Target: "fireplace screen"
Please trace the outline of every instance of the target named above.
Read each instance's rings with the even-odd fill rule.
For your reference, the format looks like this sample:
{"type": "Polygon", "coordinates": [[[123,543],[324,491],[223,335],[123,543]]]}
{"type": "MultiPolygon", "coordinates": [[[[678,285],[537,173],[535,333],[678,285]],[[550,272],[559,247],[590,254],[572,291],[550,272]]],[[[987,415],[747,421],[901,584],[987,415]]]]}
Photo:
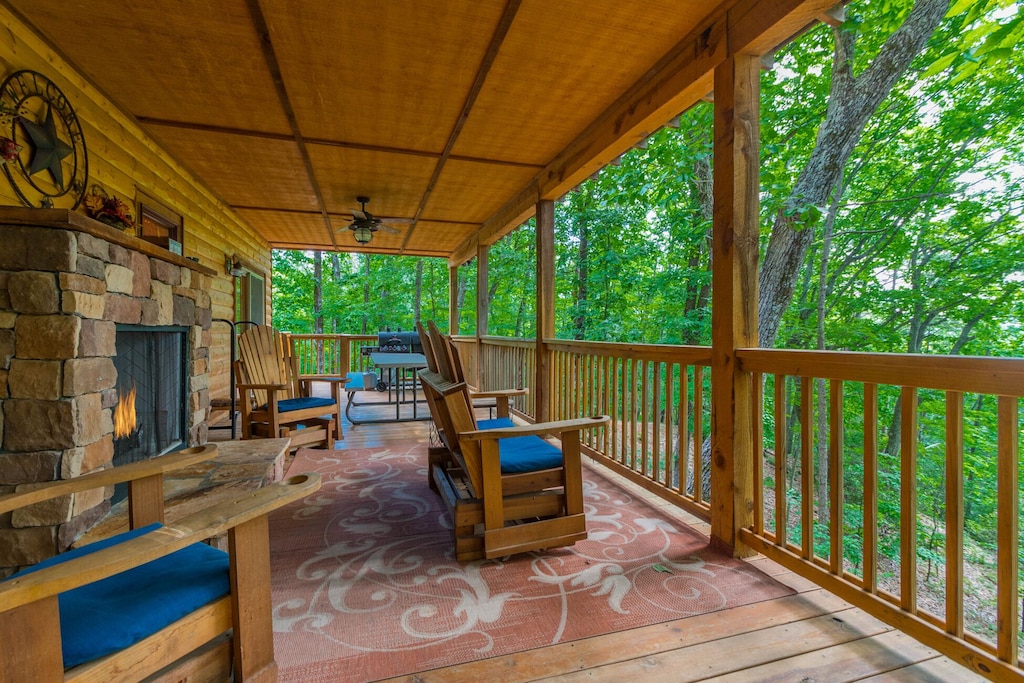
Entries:
{"type": "MultiPolygon", "coordinates": [[[[114,466],[142,460],[184,447],[186,439],[186,378],[185,368],[187,328],[165,327],[118,326],[116,334],[116,356],[113,361],[117,372],[118,402],[114,409],[114,466]]],[[[114,502],[124,497],[125,493],[117,489],[114,502]]]]}

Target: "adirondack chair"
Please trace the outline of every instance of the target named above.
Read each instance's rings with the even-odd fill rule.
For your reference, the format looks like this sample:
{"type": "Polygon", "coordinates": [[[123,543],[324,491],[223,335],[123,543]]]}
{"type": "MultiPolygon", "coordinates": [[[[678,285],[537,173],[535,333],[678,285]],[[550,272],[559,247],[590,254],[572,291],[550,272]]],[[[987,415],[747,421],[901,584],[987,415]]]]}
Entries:
{"type": "Polygon", "coordinates": [[[580,430],[608,425],[610,418],[603,416],[519,426],[492,425],[490,429],[481,429],[475,418],[471,396],[465,383],[448,380],[438,373],[428,370],[420,373],[420,380],[426,391],[432,392],[435,418],[447,431],[455,466],[446,467],[439,463],[432,463],[432,479],[452,514],[456,560],[500,557],[521,552],[571,545],[587,536],[583,505],[580,442],[580,430]],[[542,438],[555,435],[561,439],[561,448],[542,438]]]}
{"type": "MultiPolygon", "coordinates": [[[[456,346],[430,321],[430,332],[417,320],[416,326],[428,369],[456,382],[464,380],[465,376],[456,346]]],[[[444,467],[452,462],[452,449],[458,446],[449,442],[447,435],[453,433],[450,424],[446,424],[446,413],[436,410],[434,390],[424,385],[422,389],[433,419],[442,447],[428,449],[428,483],[433,490],[439,491],[434,475],[434,466],[444,467]]],[[[510,399],[515,396],[528,394],[527,388],[489,391],[479,391],[467,384],[471,393],[474,408],[485,408],[497,410],[497,419],[481,420],[478,425],[481,429],[515,426],[511,420],[510,399]]]]}
{"type": "Polygon", "coordinates": [[[216,446],[207,445],[67,480],[32,486],[0,498],[0,515],[34,504],[128,481],[131,531],[60,554],[0,581],[0,681],[141,681],[159,672],[162,680],[276,681],[270,595],[268,512],[314,493],[320,486],[319,474],[305,474],[241,495],[173,522],[164,523],[162,473],[196,464],[216,456],[216,446]],[[201,542],[228,531],[229,554],[201,542]]]}
{"type": "Polygon", "coordinates": [[[438,372],[445,378],[457,383],[465,381],[476,408],[494,406],[497,418],[509,418],[511,413],[511,400],[516,396],[526,395],[529,389],[523,388],[485,390],[469,383],[458,349],[449,336],[443,334],[433,321],[428,321],[429,331],[424,331],[422,323],[416,322],[429,370],[438,372]]]}
{"type": "Polygon", "coordinates": [[[291,345],[284,335],[271,327],[262,325],[249,328],[239,336],[239,358],[236,362],[236,386],[239,393],[242,439],[287,437],[291,439],[290,449],[295,450],[301,446],[321,444],[327,449],[333,449],[335,438],[342,439],[340,411],[340,389],[345,380],[331,382],[332,394],[331,398],[310,396],[308,381],[317,376],[300,376],[291,352],[291,345]]]}

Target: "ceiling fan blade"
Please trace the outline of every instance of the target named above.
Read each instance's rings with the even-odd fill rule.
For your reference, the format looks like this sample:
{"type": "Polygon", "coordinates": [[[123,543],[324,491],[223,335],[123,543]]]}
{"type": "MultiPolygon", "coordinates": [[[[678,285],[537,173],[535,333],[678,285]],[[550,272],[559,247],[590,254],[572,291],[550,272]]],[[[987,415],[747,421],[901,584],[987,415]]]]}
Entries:
{"type": "Polygon", "coordinates": [[[397,235],[398,234],[402,234],[400,230],[390,225],[383,223],[380,224],[380,229],[388,233],[397,235]]]}
{"type": "Polygon", "coordinates": [[[350,210],[355,219],[364,220],[372,220],[372,215],[362,210],[356,209],[352,209],[350,210]]]}

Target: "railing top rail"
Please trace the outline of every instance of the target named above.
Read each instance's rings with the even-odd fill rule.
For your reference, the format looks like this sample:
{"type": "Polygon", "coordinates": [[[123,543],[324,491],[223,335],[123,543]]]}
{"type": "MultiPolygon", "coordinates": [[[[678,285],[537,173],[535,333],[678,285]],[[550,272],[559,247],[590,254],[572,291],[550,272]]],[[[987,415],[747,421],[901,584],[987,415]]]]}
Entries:
{"type": "Polygon", "coordinates": [[[741,369],[752,372],[812,377],[897,386],[912,386],[921,388],[1019,397],[1024,396],[1024,359],[912,354],[792,350],[749,348],[740,350],[736,353],[741,369]]]}
{"type": "Polygon", "coordinates": [[[552,350],[557,351],[642,360],[677,362],[693,365],[711,365],[711,347],[664,344],[653,344],[564,340],[545,340],[546,345],[552,350]]]}
{"type": "Polygon", "coordinates": [[[294,339],[337,339],[366,340],[377,341],[377,335],[349,334],[317,334],[295,333],[289,333],[289,336],[294,339]]]}
{"type": "MultiPolygon", "coordinates": [[[[679,362],[694,365],[709,365],[711,358],[711,347],[662,344],[652,344],[546,339],[544,341],[550,350],[571,353],[584,353],[592,355],[656,361],[679,362]]],[[[534,339],[514,338],[490,336],[480,338],[486,345],[501,346],[531,347],[536,343],[534,339]]]]}
{"type": "Polygon", "coordinates": [[[480,338],[484,344],[494,346],[502,346],[515,347],[530,348],[534,347],[536,342],[533,338],[514,338],[494,336],[485,336],[480,338]]]}

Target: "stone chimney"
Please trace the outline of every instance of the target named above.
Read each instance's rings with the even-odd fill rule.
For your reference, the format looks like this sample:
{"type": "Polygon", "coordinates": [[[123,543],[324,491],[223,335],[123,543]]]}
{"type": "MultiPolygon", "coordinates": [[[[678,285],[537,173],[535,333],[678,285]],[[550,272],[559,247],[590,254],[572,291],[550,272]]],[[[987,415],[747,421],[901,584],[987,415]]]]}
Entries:
{"type": "MultiPolygon", "coordinates": [[[[206,443],[209,406],[208,380],[211,313],[209,286],[213,271],[79,214],[60,210],[2,208],[0,212],[0,494],[13,491],[18,485],[71,478],[111,464],[113,453],[112,408],[116,403],[114,356],[117,324],[187,327],[186,386],[188,445],[206,443]]],[[[91,492],[44,503],[0,517],[0,577],[62,551],[109,511],[111,490],[91,492]]]]}

